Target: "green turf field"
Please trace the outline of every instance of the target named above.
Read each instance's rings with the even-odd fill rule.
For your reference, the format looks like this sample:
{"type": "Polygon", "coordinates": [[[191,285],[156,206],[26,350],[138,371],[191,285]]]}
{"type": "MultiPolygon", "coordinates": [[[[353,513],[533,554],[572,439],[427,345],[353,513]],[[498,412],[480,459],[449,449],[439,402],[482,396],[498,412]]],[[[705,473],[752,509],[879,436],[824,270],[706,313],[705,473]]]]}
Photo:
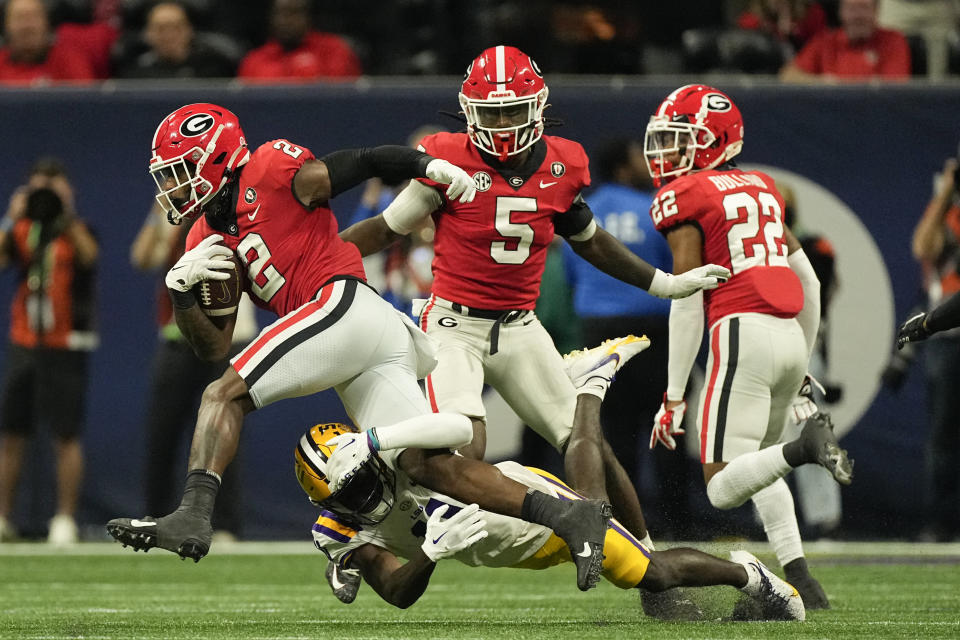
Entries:
{"type": "MultiPolygon", "coordinates": [[[[717,622],[665,623],[643,617],[637,593],[620,591],[605,583],[585,595],[576,590],[572,565],[543,571],[471,569],[450,561],[439,566],[426,596],[406,612],[386,605],[365,585],[353,605],[341,605],[331,594],[322,576],[326,560],[306,543],[238,544],[212,554],[197,564],[160,551],[136,554],[112,544],[86,544],[69,553],[52,553],[43,545],[0,545],[0,638],[22,640],[71,638],[132,640],[137,638],[230,639],[260,638],[352,640],[362,638],[645,638],[649,639],[724,638],[960,638],[960,545],[864,544],[808,545],[810,561],[833,602],[833,610],[810,612],[806,623],[743,623],[719,622],[729,612],[738,593],[728,587],[697,590],[698,601],[717,622]]],[[[704,551],[724,552],[724,546],[703,546],[704,551]]],[[[747,548],[764,551],[765,545],[752,543],[747,548]]],[[[762,560],[772,561],[768,553],[759,553],[762,560]]]]}

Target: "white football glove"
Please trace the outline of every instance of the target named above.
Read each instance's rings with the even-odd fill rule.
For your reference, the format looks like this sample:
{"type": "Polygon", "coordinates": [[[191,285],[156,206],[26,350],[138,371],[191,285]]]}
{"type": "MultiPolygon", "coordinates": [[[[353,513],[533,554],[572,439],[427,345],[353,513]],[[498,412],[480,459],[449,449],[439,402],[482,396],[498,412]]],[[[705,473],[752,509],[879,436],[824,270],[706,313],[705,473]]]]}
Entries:
{"type": "Polygon", "coordinates": [[[426,176],[436,182],[449,185],[446,195],[449,200],[458,199],[462,203],[468,203],[473,200],[476,192],[476,186],[473,178],[462,169],[443,159],[435,158],[428,163],[426,170],[426,176]]]}
{"type": "Polygon", "coordinates": [[[340,489],[371,457],[376,449],[368,436],[367,432],[360,433],[346,433],[335,437],[329,440],[328,446],[336,448],[326,462],[326,473],[331,493],[340,489]]]}
{"type": "Polygon", "coordinates": [[[170,289],[182,292],[190,291],[192,287],[202,280],[227,280],[231,275],[224,270],[230,270],[234,264],[228,260],[232,255],[232,251],[223,245],[215,244],[224,238],[220,235],[215,234],[206,237],[195,247],[184,254],[167,273],[165,280],[166,286],[170,289]]]}
{"type": "Polygon", "coordinates": [[[795,422],[799,424],[817,413],[819,409],[813,399],[813,390],[815,386],[819,390],[821,394],[825,394],[824,387],[809,373],[805,376],[797,395],[792,402],[792,409],[795,422]]]}
{"type": "Polygon", "coordinates": [[[715,264],[707,264],[676,275],[666,273],[658,269],[655,274],[648,291],[652,295],[663,298],[677,299],[687,297],[700,290],[713,289],[730,278],[732,273],[726,268],[715,264]]]}
{"type": "Polygon", "coordinates": [[[672,451],[676,449],[675,435],[681,435],[686,432],[681,427],[686,408],[686,402],[682,401],[672,409],[668,410],[664,407],[667,399],[664,394],[664,400],[656,415],[650,439],[649,448],[654,449],[659,442],[672,451]]]}
{"type": "Polygon", "coordinates": [[[448,511],[449,505],[438,507],[430,516],[427,522],[426,535],[421,547],[425,555],[433,562],[449,557],[471,546],[488,535],[482,515],[478,513],[480,507],[476,504],[472,504],[463,508],[456,514],[444,520],[440,518],[448,511]]]}

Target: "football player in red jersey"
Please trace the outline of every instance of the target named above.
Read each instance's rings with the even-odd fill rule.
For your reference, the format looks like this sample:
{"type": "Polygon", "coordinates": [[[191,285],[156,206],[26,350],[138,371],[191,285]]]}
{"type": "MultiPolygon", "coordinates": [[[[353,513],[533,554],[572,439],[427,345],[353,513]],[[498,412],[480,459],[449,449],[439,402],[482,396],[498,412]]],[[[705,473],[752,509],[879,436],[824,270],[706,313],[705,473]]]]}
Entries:
{"type": "MultiPolygon", "coordinates": [[[[434,180],[413,181],[382,214],[346,229],[341,237],[357,244],[364,255],[377,251],[413,229],[431,213],[436,224],[433,293],[419,312],[421,327],[440,342],[439,364],[427,379],[427,392],[434,411],[452,411],[471,417],[476,431],[472,444],[462,453],[482,458],[485,447],[485,412],[480,393],[485,382],[496,388],[523,420],[559,450],[564,451],[567,482],[586,495],[611,498],[618,518],[649,547],[650,541],[633,485],[604,439],[598,437],[599,448],[569,441],[579,391],[565,374],[563,360],[534,313],[546,256],[546,248],[556,233],[564,237],[579,255],[610,275],[662,297],[684,297],[704,287],[714,287],[730,272],[711,264],[674,277],[659,271],[639,258],[596,223],[580,192],[590,184],[587,155],[579,143],[559,137],[542,135],[548,90],[538,66],[530,57],[512,46],[495,46],[484,51],[469,66],[458,98],[467,123],[466,133],[440,133],[424,138],[420,148],[467,170],[477,185],[477,197],[469,204],[446,198],[434,180]]],[[[599,393],[589,402],[601,402],[599,393]]]]}
{"type": "Polygon", "coordinates": [[[739,110],[726,94],[705,85],[686,85],[670,94],[651,118],[646,131],[645,151],[651,175],[659,189],[651,207],[651,217],[672,248],[675,270],[683,271],[711,261],[726,266],[734,275],[720,288],[671,303],[668,385],[651,437],[650,448],[660,442],[673,449],[686,406],[684,395],[687,379],[701,342],[706,312],[711,347],[698,419],[701,458],[708,497],[715,508],[730,509],[752,499],[787,578],[800,591],[807,608],[829,608],[828,600],[819,584],[809,574],[803,554],[792,494],[782,476],[801,464],[816,463],[828,469],[839,483],[850,484],[853,464],[838,445],[828,416],[819,412],[801,388],[819,324],[819,282],[798,241],[783,222],[784,202],[771,177],[759,171],[742,171],[731,163],[743,146],[743,123],[739,110]],[[807,419],[799,440],[777,445],[792,406],[796,420],[807,419]]]}
{"type": "MultiPolygon", "coordinates": [[[[339,238],[336,221],[327,203],[335,195],[373,176],[395,181],[420,177],[448,185],[444,196],[468,202],[474,196],[474,180],[453,164],[408,147],[392,146],[336,151],[318,159],[305,147],[283,139],[269,141],[250,153],[235,114],[215,104],[191,104],[174,111],[161,122],[153,139],[150,171],[159,189],[157,197],[172,223],[200,216],[189,231],[186,254],[169,270],[166,278],[179,328],[201,358],[218,360],[227,354],[236,315],[208,316],[201,311],[191,289],[201,279],[226,279],[230,256],[236,256],[245,268],[244,288],[258,305],[281,316],[231,361],[231,367],[204,391],[193,440],[183,501],[174,513],[160,518],[114,519],[106,527],[118,541],[145,550],[158,546],[197,561],[208,552],[211,538],[210,516],[222,473],[235,454],[244,414],[273,402],[334,388],[354,421],[368,429],[431,412],[417,381],[435,365],[432,346],[423,332],[366,285],[359,251],[339,238]]],[[[420,483],[502,514],[534,521],[554,529],[576,552],[588,548],[577,560],[578,584],[585,591],[598,581],[609,506],[597,500],[577,507],[508,479],[490,465],[442,451],[409,448],[388,459],[420,483]]]]}

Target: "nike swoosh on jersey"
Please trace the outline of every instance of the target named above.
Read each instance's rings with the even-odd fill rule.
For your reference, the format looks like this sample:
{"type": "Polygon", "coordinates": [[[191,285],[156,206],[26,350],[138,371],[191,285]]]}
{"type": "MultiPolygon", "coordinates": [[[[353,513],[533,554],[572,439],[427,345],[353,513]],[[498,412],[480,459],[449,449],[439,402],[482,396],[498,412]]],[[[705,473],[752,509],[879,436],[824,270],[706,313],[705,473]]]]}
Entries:
{"type": "Polygon", "coordinates": [[[592,553],[589,543],[584,542],[584,547],[583,551],[579,552],[577,555],[581,557],[591,557],[592,553]]]}
{"type": "Polygon", "coordinates": [[[253,221],[258,213],[261,205],[263,203],[259,204],[258,205],[256,209],[255,209],[253,213],[249,214],[248,215],[248,220],[253,221]]]}
{"type": "Polygon", "coordinates": [[[136,527],[143,527],[154,526],[158,523],[152,522],[142,521],[138,519],[132,519],[130,522],[131,526],[136,527]]]}
{"type": "Polygon", "coordinates": [[[541,180],[539,184],[541,189],[549,187],[554,185],[558,183],[556,181],[552,182],[546,182],[546,183],[541,180]]]}

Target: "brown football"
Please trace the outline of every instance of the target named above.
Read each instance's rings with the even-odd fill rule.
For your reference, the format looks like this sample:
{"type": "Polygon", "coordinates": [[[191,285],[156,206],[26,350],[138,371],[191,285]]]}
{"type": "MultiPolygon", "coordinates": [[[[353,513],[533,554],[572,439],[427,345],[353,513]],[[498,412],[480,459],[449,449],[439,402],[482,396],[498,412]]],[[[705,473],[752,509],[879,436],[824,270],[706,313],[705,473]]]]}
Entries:
{"type": "Polygon", "coordinates": [[[243,289],[242,284],[242,268],[235,254],[228,259],[233,263],[233,268],[229,270],[230,277],[225,280],[202,280],[194,286],[193,293],[196,298],[201,309],[207,316],[217,316],[230,315],[237,309],[243,289]]]}

